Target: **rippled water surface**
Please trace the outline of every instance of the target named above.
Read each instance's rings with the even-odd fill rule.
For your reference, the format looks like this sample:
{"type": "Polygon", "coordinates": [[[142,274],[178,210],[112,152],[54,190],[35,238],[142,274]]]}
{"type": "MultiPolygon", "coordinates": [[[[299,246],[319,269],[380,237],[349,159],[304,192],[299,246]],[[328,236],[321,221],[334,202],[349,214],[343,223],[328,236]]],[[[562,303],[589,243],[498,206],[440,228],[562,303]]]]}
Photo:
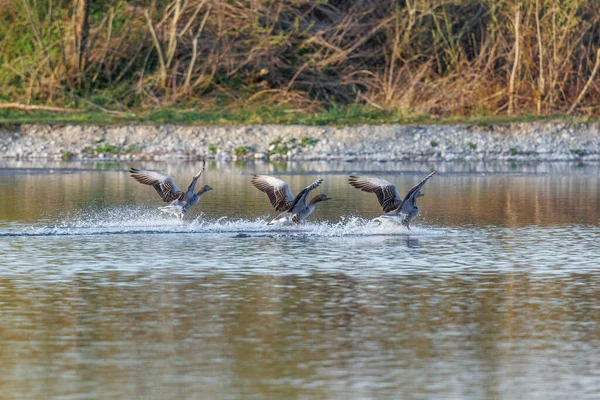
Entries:
{"type": "MultiPolygon", "coordinates": [[[[598,164],[471,164],[351,163],[209,164],[201,181],[215,188],[180,222],[157,210],[161,204],[153,189],[136,183],[126,174],[127,164],[105,164],[0,162],[0,391],[2,399],[264,399],[433,399],[596,399],[600,394],[600,168],[598,164]],[[440,172],[426,184],[420,203],[422,211],[411,233],[402,227],[381,227],[370,221],[381,214],[375,196],[351,188],[346,182],[349,173],[375,175],[396,182],[402,194],[434,168],[440,172]],[[289,182],[295,192],[321,176],[326,181],[316,192],[326,193],[334,199],[321,204],[305,225],[287,228],[266,227],[265,223],[276,215],[265,196],[248,183],[253,173],[273,174],[289,182]]],[[[166,164],[147,162],[137,166],[166,171],[184,188],[200,163],[166,164]]]]}

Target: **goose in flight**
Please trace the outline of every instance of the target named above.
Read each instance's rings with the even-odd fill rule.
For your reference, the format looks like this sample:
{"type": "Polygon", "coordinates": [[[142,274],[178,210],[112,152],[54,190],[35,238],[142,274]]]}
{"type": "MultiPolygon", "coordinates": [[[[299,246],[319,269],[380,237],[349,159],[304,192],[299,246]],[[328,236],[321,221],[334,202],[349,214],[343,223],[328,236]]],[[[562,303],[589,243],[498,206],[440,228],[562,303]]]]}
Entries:
{"type": "Polygon", "coordinates": [[[272,205],[276,211],[281,211],[283,212],[267,224],[297,224],[310,216],[314,210],[318,202],[330,200],[331,198],[324,194],[317,195],[308,202],[308,196],[311,191],[321,185],[324,179],[318,179],[310,185],[305,188],[296,196],[293,195],[287,183],[275,177],[262,175],[254,175],[251,180],[252,184],[259,190],[266,193],[272,205]]]}
{"type": "Polygon", "coordinates": [[[363,191],[371,193],[375,193],[385,214],[374,219],[380,223],[389,222],[399,223],[410,230],[410,224],[419,214],[420,210],[417,204],[417,198],[425,195],[420,191],[424,185],[437,171],[433,171],[408,192],[404,199],[402,199],[396,186],[386,180],[379,178],[356,176],[349,176],[349,184],[354,187],[363,191]]]}
{"type": "Polygon", "coordinates": [[[164,202],[170,204],[159,209],[162,211],[176,215],[181,220],[189,209],[199,203],[201,195],[213,189],[208,185],[204,185],[196,194],[195,189],[198,180],[205,170],[205,160],[203,163],[201,171],[194,176],[185,193],[178,187],[171,177],[156,171],[142,170],[134,168],[130,168],[131,177],[140,183],[151,186],[154,188],[164,202]]]}

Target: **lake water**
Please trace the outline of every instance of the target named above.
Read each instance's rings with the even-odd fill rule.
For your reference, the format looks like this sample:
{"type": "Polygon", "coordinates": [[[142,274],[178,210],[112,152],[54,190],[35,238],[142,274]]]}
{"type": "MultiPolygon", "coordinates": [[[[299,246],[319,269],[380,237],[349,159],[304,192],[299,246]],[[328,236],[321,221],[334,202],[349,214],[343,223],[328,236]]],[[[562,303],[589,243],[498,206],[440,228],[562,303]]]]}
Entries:
{"type": "MultiPolygon", "coordinates": [[[[126,172],[129,165],[114,163],[33,163],[0,161],[0,391],[2,399],[447,399],[598,399],[600,392],[600,164],[339,163],[209,164],[201,181],[215,188],[180,222],[156,210],[162,204],[152,188],[135,183],[126,172]],[[397,183],[402,195],[432,169],[440,170],[425,186],[413,232],[400,227],[378,227],[369,220],[381,214],[375,196],[353,189],[346,183],[349,173],[377,175],[397,183]],[[276,215],[265,196],[248,183],[253,173],[276,175],[289,182],[294,192],[321,176],[325,183],[314,193],[326,193],[334,199],[321,204],[303,227],[269,228],[264,224],[276,215]]],[[[166,171],[184,188],[201,164],[145,162],[135,166],[166,171]]]]}

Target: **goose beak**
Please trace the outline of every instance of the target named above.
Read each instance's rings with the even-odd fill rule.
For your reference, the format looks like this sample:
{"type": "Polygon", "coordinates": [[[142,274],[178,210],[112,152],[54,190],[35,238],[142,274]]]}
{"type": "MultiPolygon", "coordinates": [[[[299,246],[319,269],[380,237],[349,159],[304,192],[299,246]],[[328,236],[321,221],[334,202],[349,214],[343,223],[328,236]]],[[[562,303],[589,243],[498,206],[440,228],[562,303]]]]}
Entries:
{"type": "Polygon", "coordinates": [[[332,198],[328,196],[323,200],[328,201],[326,200],[331,200],[332,198]]]}

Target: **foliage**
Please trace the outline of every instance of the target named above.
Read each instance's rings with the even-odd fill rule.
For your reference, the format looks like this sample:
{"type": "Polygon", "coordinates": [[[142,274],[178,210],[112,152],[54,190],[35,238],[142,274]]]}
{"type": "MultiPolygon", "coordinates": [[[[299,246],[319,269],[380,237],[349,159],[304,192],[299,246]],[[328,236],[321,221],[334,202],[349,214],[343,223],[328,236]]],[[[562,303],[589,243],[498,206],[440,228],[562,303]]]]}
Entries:
{"type": "Polygon", "coordinates": [[[246,155],[250,152],[250,149],[246,146],[239,146],[234,149],[234,154],[239,157],[242,157],[246,155]]]}
{"type": "Polygon", "coordinates": [[[318,139],[307,137],[305,136],[301,138],[299,145],[301,147],[307,147],[314,146],[318,141],[318,139]]]}
{"type": "Polygon", "coordinates": [[[570,153],[576,156],[581,157],[585,155],[585,151],[580,149],[570,149],[570,153]]]}
{"type": "MultiPolygon", "coordinates": [[[[82,37],[76,27],[72,0],[16,0],[0,2],[0,102],[53,105],[87,110],[94,120],[192,123],[294,123],[327,124],[382,123],[435,120],[455,116],[477,119],[493,115],[553,115],[573,112],[587,117],[600,115],[597,99],[600,94],[598,38],[600,34],[600,14],[595,3],[581,0],[449,0],[444,2],[379,0],[356,2],[337,0],[298,0],[282,2],[227,2],[219,0],[110,1],[88,0],[89,20],[82,37]],[[123,113],[100,116],[108,110],[123,113]]],[[[81,115],[51,116],[35,113],[43,118],[80,121],[81,115]]]]}
{"type": "Polygon", "coordinates": [[[512,116],[441,116],[433,117],[427,114],[403,116],[393,111],[384,111],[365,106],[346,106],[352,109],[341,113],[342,107],[338,107],[335,113],[325,110],[314,113],[279,113],[276,108],[248,109],[238,112],[234,110],[225,112],[219,109],[208,109],[203,111],[180,109],[165,113],[161,110],[141,111],[134,115],[117,115],[104,113],[100,111],[91,111],[69,114],[59,114],[40,111],[28,112],[0,109],[0,127],[12,129],[18,124],[35,123],[88,125],[172,124],[187,125],[241,125],[262,123],[267,124],[286,124],[320,126],[353,126],[363,124],[450,124],[463,123],[470,124],[486,129],[497,124],[520,122],[549,121],[584,122],[594,121],[596,118],[565,116],[534,116],[530,115],[512,116]],[[157,118],[158,113],[161,117],[157,118]]]}
{"type": "Polygon", "coordinates": [[[270,154],[287,155],[291,148],[288,145],[284,144],[283,145],[279,144],[280,145],[276,145],[273,149],[269,151],[269,155],[270,154]]]}
{"type": "Polygon", "coordinates": [[[104,144],[100,146],[98,146],[94,149],[95,153],[102,154],[120,154],[121,152],[121,147],[116,145],[104,144]]]}

